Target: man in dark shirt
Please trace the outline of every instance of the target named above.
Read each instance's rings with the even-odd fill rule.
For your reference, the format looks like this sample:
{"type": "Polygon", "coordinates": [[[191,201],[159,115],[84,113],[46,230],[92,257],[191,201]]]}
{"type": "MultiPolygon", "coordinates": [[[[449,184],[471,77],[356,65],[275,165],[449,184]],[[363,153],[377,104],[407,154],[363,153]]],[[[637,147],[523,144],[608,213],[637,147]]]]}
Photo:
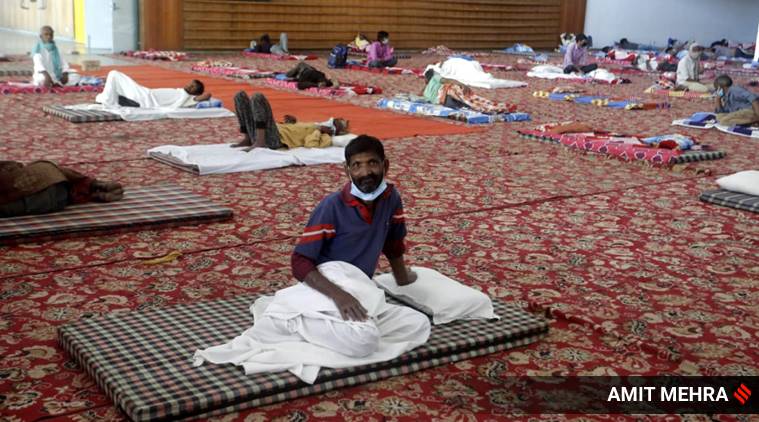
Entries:
{"type": "Polygon", "coordinates": [[[312,66],[304,62],[300,62],[298,65],[286,73],[286,77],[297,80],[297,87],[300,91],[314,87],[320,88],[337,86],[337,84],[327,78],[325,74],[312,66]]]}
{"type": "Polygon", "coordinates": [[[349,180],[341,190],[328,196],[314,210],[292,255],[292,266],[294,276],[333,300],[344,319],[362,321],[366,320],[366,311],[356,299],[326,279],[315,267],[323,262],[342,261],[355,265],[371,278],[374,274],[381,252],[388,258],[397,283],[402,286],[416,281],[416,275],[408,270],[404,261],[406,226],[400,194],[394,186],[385,182],[389,164],[380,141],[374,137],[361,135],[349,143],[345,151],[346,160],[345,170],[349,180]]]}

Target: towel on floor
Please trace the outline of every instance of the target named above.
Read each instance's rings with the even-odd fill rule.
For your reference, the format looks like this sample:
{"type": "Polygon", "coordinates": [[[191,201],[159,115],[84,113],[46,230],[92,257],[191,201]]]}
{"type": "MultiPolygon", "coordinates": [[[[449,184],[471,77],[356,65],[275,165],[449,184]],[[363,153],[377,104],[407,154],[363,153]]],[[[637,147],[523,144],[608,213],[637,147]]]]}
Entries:
{"type": "Polygon", "coordinates": [[[672,125],[680,126],[699,129],[709,129],[715,127],[716,123],[716,116],[714,113],[704,112],[697,112],[687,118],[673,120],[672,125]]]}
{"type": "Polygon", "coordinates": [[[252,327],[226,344],[195,351],[195,366],[200,366],[206,361],[217,364],[232,363],[243,367],[246,374],[288,371],[307,383],[312,384],[316,379],[321,367],[336,368],[346,368],[388,361],[427,342],[430,332],[429,320],[422,314],[408,307],[386,303],[384,292],[358,268],[345,262],[327,262],[317,267],[324,276],[357,299],[367,312],[370,318],[367,322],[343,321],[335,304],[331,299],[304,283],[299,283],[279,291],[273,296],[265,296],[258,298],[250,308],[255,321],[252,327]],[[325,346],[317,345],[324,337],[348,337],[355,334],[357,340],[371,337],[380,342],[378,348],[366,355],[355,353],[339,353],[337,344],[325,346]],[[289,336],[284,334],[280,324],[287,328],[289,336]],[[321,335],[331,328],[332,335],[321,335]],[[425,324],[413,324],[417,319],[425,324]],[[365,335],[363,331],[371,331],[371,335],[365,335]],[[411,324],[408,316],[415,317],[411,324]]]}
{"type": "Polygon", "coordinates": [[[427,66],[425,71],[432,69],[446,79],[452,79],[468,86],[489,89],[523,87],[528,85],[524,82],[496,78],[491,74],[485,72],[479,62],[457,57],[451,57],[440,65],[436,64],[427,66]]]}
{"type": "Polygon", "coordinates": [[[280,150],[273,150],[266,148],[257,148],[245,153],[241,148],[232,148],[230,143],[205,145],[184,146],[168,145],[158,146],[147,151],[149,156],[163,161],[162,157],[185,167],[196,167],[199,175],[218,174],[264,170],[292,166],[297,166],[339,163],[344,162],[344,146],[357,135],[351,134],[333,137],[333,146],[325,148],[299,148],[280,150]],[[156,156],[158,153],[164,157],[156,156]]]}
{"type": "Polygon", "coordinates": [[[204,118],[235,117],[234,113],[222,107],[213,105],[213,102],[209,101],[201,106],[197,107],[173,109],[174,108],[158,108],[124,107],[116,106],[112,107],[108,107],[101,104],[78,104],[64,107],[70,110],[93,111],[103,111],[118,115],[125,121],[146,121],[167,118],[173,118],[177,119],[186,118],[204,118]]]}

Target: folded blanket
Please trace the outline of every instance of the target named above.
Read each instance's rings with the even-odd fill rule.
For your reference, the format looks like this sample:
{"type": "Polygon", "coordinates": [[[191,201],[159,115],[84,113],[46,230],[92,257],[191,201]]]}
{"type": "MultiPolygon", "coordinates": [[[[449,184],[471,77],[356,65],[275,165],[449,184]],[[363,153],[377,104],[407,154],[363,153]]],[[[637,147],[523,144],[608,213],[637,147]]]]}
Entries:
{"type": "Polygon", "coordinates": [[[713,99],[714,95],[710,93],[703,93],[688,91],[677,91],[670,89],[666,89],[662,88],[659,84],[655,84],[648,88],[643,92],[659,96],[665,96],[677,98],[696,99],[713,99]]]}
{"type": "Polygon", "coordinates": [[[312,55],[290,55],[292,54],[283,55],[267,53],[261,53],[252,51],[248,51],[244,50],[242,54],[247,57],[262,58],[274,60],[316,60],[318,56],[312,55]]]}
{"type": "Polygon", "coordinates": [[[465,122],[471,124],[485,124],[499,122],[509,122],[530,120],[530,115],[526,113],[507,113],[490,115],[467,109],[454,109],[440,105],[436,105],[419,101],[413,101],[402,98],[383,98],[377,103],[378,107],[387,109],[428,116],[440,117],[465,122]]]}
{"type": "MultiPolygon", "coordinates": [[[[339,87],[335,88],[329,87],[320,88],[314,87],[302,91],[321,96],[341,96],[364,95],[381,94],[382,92],[381,88],[370,86],[346,84],[340,83],[339,87]]],[[[268,84],[292,90],[298,90],[296,81],[275,79],[267,79],[264,81],[268,84]]]]}
{"type": "Polygon", "coordinates": [[[728,126],[717,124],[713,127],[722,132],[734,135],[753,138],[759,138],[759,127],[751,126],[728,126]]]}
{"type": "Polygon", "coordinates": [[[604,69],[598,69],[584,75],[576,73],[565,74],[562,67],[550,65],[539,65],[532,68],[527,74],[528,77],[547,79],[560,79],[573,82],[585,83],[592,82],[597,83],[614,84],[629,83],[629,80],[619,78],[612,73],[604,69]]]}
{"type": "Polygon", "coordinates": [[[573,93],[554,93],[546,91],[534,91],[533,96],[539,98],[544,98],[555,101],[569,101],[581,104],[591,104],[601,107],[605,107],[629,110],[648,110],[668,108],[672,105],[665,102],[648,102],[638,99],[616,99],[604,96],[595,96],[581,95],[573,93]]]}
{"type": "Polygon", "coordinates": [[[323,148],[297,148],[286,150],[273,150],[266,148],[257,148],[245,153],[241,148],[232,148],[230,143],[206,145],[184,146],[166,145],[153,148],[147,151],[149,156],[163,162],[185,168],[202,175],[254,171],[272,169],[290,166],[298,166],[341,163],[344,161],[344,152],[345,140],[353,139],[356,135],[346,135],[339,137],[333,137],[333,147],[323,148]]]}
{"type": "Polygon", "coordinates": [[[223,76],[244,79],[267,78],[274,77],[275,72],[258,70],[252,68],[232,66],[218,66],[199,64],[191,66],[192,71],[218,76],[223,76]]]}
{"type": "Polygon", "coordinates": [[[89,85],[63,86],[64,87],[56,86],[50,88],[39,86],[26,82],[0,82],[0,94],[4,95],[21,94],[33,94],[50,93],[59,94],[83,92],[100,92],[102,89],[102,80],[100,85],[89,85]]]}
{"type": "Polygon", "coordinates": [[[141,50],[135,51],[130,51],[122,52],[121,54],[126,56],[131,57],[149,60],[182,61],[187,59],[187,53],[175,51],[158,51],[153,49],[145,51],[141,50]]]}
{"type": "Polygon", "coordinates": [[[479,52],[465,51],[467,52],[459,51],[455,51],[451,49],[444,45],[439,45],[437,46],[428,48],[421,53],[424,55],[436,55],[449,56],[459,54],[464,54],[472,56],[488,56],[491,54],[487,52],[479,52]]]}
{"type": "Polygon", "coordinates": [[[64,107],[70,110],[93,111],[103,111],[117,115],[126,121],[146,121],[167,118],[173,118],[177,119],[186,118],[206,118],[233,117],[236,115],[221,106],[221,102],[217,100],[213,101],[209,101],[200,103],[195,107],[174,109],[152,108],[124,107],[107,107],[100,104],[81,104],[66,106],[64,107]]]}
{"type": "Polygon", "coordinates": [[[714,113],[704,112],[697,112],[687,118],[683,119],[679,119],[673,120],[672,125],[680,126],[699,129],[710,129],[716,126],[716,116],[714,113]]]}
{"type": "Polygon", "coordinates": [[[523,87],[528,85],[524,82],[496,78],[491,74],[485,72],[479,62],[457,57],[451,57],[440,65],[436,64],[427,66],[426,71],[431,69],[440,74],[443,78],[455,80],[469,86],[490,89],[523,87]]]}
{"type": "Polygon", "coordinates": [[[363,63],[354,61],[349,61],[344,68],[350,70],[357,70],[378,73],[394,75],[414,75],[419,77],[423,77],[423,70],[415,68],[391,67],[378,68],[374,68],[370,67],[363,63]]]}

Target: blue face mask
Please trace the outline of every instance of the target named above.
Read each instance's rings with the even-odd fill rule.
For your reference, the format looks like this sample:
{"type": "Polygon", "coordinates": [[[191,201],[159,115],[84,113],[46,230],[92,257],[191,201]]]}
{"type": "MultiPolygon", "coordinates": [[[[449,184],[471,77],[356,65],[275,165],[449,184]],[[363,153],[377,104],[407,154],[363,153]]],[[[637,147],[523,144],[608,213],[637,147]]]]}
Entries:
{"type": "Polygon", "coordinates": [[[360,190],[351,179],[351,194],[356,197],[366,202],[370,202],[373,201],[381,195],[387,188],[387,184],[383,177],[382,181],[379,185],[374,191],[367,193],[360,190]]]}
{"type": "Polygon", "coordinates": [[[721,88],[717,90],[716,93],[719,97],[724,97],[725,93],[723,88],[721,88]]]}

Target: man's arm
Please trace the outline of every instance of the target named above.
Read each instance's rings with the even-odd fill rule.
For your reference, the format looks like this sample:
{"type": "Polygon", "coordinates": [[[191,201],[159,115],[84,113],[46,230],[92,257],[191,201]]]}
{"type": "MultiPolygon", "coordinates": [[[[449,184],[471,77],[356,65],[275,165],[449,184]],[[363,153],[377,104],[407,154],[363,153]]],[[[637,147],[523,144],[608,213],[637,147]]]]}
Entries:
{"type": "Polygon", "coordinates": [[[752,108],[754,112],[755,116],[759,116],[759,98],[750,103],[752,104],[752,108]]]}
{"type": "Polygon", "coordinates": [[[209,100],[211,97],[212,96],[211,93],[205,93],[198,96],[194,97],[194,100],[198,102],[205,101],[209,100]]]}
{"type": "Polygon", "coordinates": [[[410,270],[406,267],[403,255],[393,258],[389,258],[389,262],[397,285],[402,286],[411,284],[416,281],[417,277],[416,273],[410,270]]]}
{"type": "Polygon", "coordinates": [[[357,299],[330,281],[319,272],[318,269],[314,269],[307,275],[303,281],[308,285],[326,296],[332,299],[340,312],[343,320],[365,321],[368,317],[367,312],[357,299]]]}

